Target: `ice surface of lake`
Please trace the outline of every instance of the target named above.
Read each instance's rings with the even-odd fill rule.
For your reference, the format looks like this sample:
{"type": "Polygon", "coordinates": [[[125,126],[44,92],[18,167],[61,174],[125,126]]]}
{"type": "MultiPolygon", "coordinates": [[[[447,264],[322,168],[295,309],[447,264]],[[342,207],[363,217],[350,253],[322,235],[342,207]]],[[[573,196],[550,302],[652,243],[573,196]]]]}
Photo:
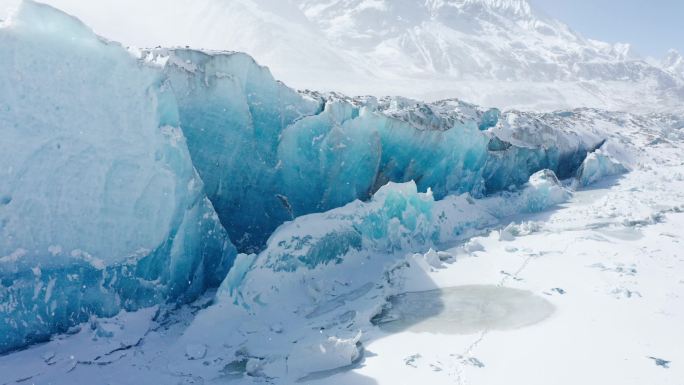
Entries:
{"type": "Polygon", "coordinates": [[[470,334],[486,330],[507,330],[520,328],[537,323],[549,317],[555,310],[553,305],[545,299],[527,291],[490,285],[468,285],[428,291],[404,293],[390,298],[390,306],[373,320],[382,330],[393,333],[403,331],[424,332],[448,334],[470,334]]]}

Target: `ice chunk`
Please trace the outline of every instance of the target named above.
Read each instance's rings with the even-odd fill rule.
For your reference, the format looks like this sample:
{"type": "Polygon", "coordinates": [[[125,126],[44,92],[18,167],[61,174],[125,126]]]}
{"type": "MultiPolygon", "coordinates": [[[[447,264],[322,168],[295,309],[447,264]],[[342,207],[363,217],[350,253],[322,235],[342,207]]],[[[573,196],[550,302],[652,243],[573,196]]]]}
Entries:
{"type": "Polygon", "coordinates": [[[346,339],[335,337],[330,337],[314,344],[306,345],[297,344],[288,358],[288,368],[295,377],[302,377],[307,374],[339,368],[351,365],[360,355],[359,342],[362,336],[360,332],[354,337],[346,339]]]}
{"type": "Polygon", "coordinates": [[[430,248],[428,252],[424,254],[414,254],[412,257],[413,260],[420,265],[426,270],[431,271],[436,269],[440,269],[444,267],[443,263],[438,252],[430,248]]]}
{"type": "Polygon", "coordinates": [[[566,202],[571,196],[571,192],[567,189],[563,187],[553,171],[549,170],[542,170],[530,176],[527,188],[525,188],[522,197],[525,207],[524,212],[537,212],[545,210],[553,206],[566,202]]]}
{"type": "Polygon", "coordinates": [[[483,115],[479,127],[480,130],[486,130],[493,127],[497,125],[501,116],[501,110],[494,108],[487,111],[483,115]]]}
{"type": "Polygon", "coordinates": [[[0,281],[0,352],[40,340],[88,319],[91,315],[114,316],[122,309],[130,310],[175,299],[190,300],[210,286],[218,286],[230,265],[234,252],[195,171],[179,124],[176,103],[158,70],[140,63],[119,45],[101,40],[77,20],[46,6],[26,0],[9,23],[0,29],[0,198],[0,281]]]}
{"type": "Polygon", "coordinates": [[[490,157],[483,173],[486,191],[490,193],[507,189],[512,185],[518,187],[526,183],[531,175],[538,171],[545,169],[552,170],[561,180],[573,177],[587,155],[601,145],[605,140],[606,133],[596,128],[586,128],[603,125],[608,118],[604,116],[596,116],[594,111],[577,110],[567,114],[563,112],[548,114],[544,114],[510,111],[503,113],[497,125],[488,131],[490,138],[488,145],[490,157]]]}
{"type": "Polygon", "coordinates": [[[341,208],[322,214],[314,214],[301,217],[295,221],[296,225],[285,225],[269,239],[268,248],[259,256],[261,263],[271,267],[277,271],[293,271],[301,267],[314,268],[321,265],[340,263],[345,255],[364,249],[379,250],[386,252],[401,250],[410,250],[419,246],[429,244],[438,238],[439,232],[433,221],[433,211],[434,199],[431,193],[418,193],[415,183],[410,182],[403,184],[391,183],[380,189],[368,203],[355,202],[341,208]]]}
{"type": "MultiPolygon", "coordinates": [[[[222,292],[226,292],[230,295],[238,295],[237,289],[239,288],[248,272],[252,267],[257,257],[257,254],[238,254],[231,269],[221,285],[220,290],[222,292]]],[[[237,302],[237,296],[236,298],[236,304],[237,302]]]]}
{"type": "Polygon", "coordinates": [[[498,240],[500,241],[511,242],[515,240],[516,236],[515,227],[513,224],[509,224],[509,225],[502,229],[501,229],[497,232],[498,234],[498,240]]]}
{"type": "Polygon", "coordinates": [[[620,175],[628,171],[626,167],[608,153],[600,149],[588,155],[577,172],[577,180],[581,186],[588,186],[606,177],[620,175]]]}
{"type": "Polygon", "coordinates": [[[471,254],[485,250],[485,247],[476,239],[470,239],[463,245],[463,249],[467,252],[471,254]]]}
{"type": "Polygon", "coordinates": [[[185,355],[190,360],[199,360],[204,359],[207,353],[207,349],[206,345],[200,344],[190,344],[186,346],[185,355]]]}
{"type": "MultiPolygon", "coordinates": [[[[505,191],[491,196],[486,199],[478,200],[476,206],[487,211],[499,219],[522,213],[533,213],[543,211],[560,204],[564,203],[572,197],[572,192],[561,183],[553,171],[545,169],[537,172],[530,176],[527,183],[519,189],[511,191],[505,191]]],[[[508,236],[503,235],[504,239],[508,236]]]]}

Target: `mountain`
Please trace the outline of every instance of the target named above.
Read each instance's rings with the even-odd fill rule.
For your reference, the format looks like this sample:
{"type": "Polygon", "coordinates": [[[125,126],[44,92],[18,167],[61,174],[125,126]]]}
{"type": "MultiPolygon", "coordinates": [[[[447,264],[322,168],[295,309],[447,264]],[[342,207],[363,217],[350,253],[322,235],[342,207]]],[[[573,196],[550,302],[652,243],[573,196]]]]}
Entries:
{"type": "Polygon", "coordinates": [[[412,79],[410,89],[421,90],[423,95],[411,95],[430,99],[456,96],[484,104],[522,107],[531,106],[543,108],[558,106],[600,105],[609,108],[634,109],[638,107],[632,101],[660,103],[670,99],[678,100],[682,95],[682,79],[642,60],[625,44],[610,44],[585,38],[563,23],[539,13],[525,0],[409,0],[395,1],[333,0],[323,4],[315,0],[299,0],[299,6],[307,17],[318,25],[332,43],[365,62],[371,63],[381,78],[403,80],[412,79]]]}
{"type": "MultiPolygon", "coordinates": [[[[300,7],[311,21],[315,21],[333,43],[362,54],[382,68],[389,68],[396,73],[409,76],[424,75],[445,75],[458,80],[478,80],[487,79],[503,81],[525,80],[538,81],[571,80],[582,78],[612,78],[613,73],[601,71],[594,67],[631,59],[628,46],[620,45],[613,46],[584,39],[573,32],[565,25],[557,21],[536,15],[525,0],[398,1],[376,1],[371,4],[363,0],[335,0],[324,6],[313,0],[300,0],[300,7]]],[[[633,79],[637,74],[628,72],[624,74],[633,79]]]]}
{"type": "MultiPolygon", "coordinates": [[[[94,2],[75,0],[45,0],[51,4],[83,19],[100,35],[138,47],[169,46],[188,46],[207,49],[245,51],[272,70],[275,77],[296,88],[343,92],[348,94],[401,95],[429,101],[454,97],[487,106],[528,110],[549,110],[579,107],[593,107],[644,112],[679,109],[684,99],[684,71],[674,61],[653,65],[633,52],[629,44],[611,44],[585,38],[563,23],[539,12],[526,0],[183,0],[164,1],[106,0],[94,2]]],[[[0,0],[0,12],[4,5],[20,0],[0,0]]]]}
{"type": "Polygon", "coordinates": [[[673,49],[668,52],[666,56],[663,60],[661,64],[664,69],[676,75],[684,76],[684,57],[676,50],[673,49]]]}

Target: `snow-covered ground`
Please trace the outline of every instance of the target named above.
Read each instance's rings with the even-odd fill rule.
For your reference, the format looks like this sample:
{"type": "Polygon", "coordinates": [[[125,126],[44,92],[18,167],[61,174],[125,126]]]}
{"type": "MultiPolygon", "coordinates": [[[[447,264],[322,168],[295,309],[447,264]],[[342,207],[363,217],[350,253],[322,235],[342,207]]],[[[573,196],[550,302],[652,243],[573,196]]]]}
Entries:
{"type": "MultiPolygon", "coordinates": [[[[543,221],[541,227],[533,234],[501,240],[498,234],[474,239],[484,249],[463,257],[445,269],[406,282],[407,290],[424,290],[439,287],[486,284],[525,290],[547,299],[556,309],[548,319],[533,325],[513,330],[484,329],[461,335],[446,332],[450,328],[414,331],[410,329],[394,334],[379,333],[366,347],[366,359],[351,372],[311,382],[317,384],[512,384],[680,384],[683,377],[684,337],[680,331],[684,306],[684,257],[682,250],[684,216],[680,211],[657,215],[666,207],[681,207],[682,200],[653,200],[653,216],[647,216],[644,221],[606,221],[606,217],[627,219],[632,215],[618,210],[631,208],[614,200],[631,189],[644,190],[643,185],[628,178],[580,193],[564,208],[529,219],[543,221]]],[[[493,299],[486,298],[481,305],[488,306],[493,299]]],[[[648,201],[654,198],[643,196],[635,199],[648,201]]],[[[526,311],[521,305],[516,311],[526,311]]]]}

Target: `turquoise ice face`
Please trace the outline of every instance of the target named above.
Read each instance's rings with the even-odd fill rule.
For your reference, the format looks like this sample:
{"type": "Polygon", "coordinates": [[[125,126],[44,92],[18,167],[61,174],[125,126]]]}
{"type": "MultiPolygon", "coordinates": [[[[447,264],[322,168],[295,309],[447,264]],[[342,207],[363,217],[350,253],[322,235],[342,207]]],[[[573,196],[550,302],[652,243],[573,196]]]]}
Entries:
{"type": "Polygon", "coordinates": [[[0,140],[0,290],[0,352],[44,339],[88,319],[91,315],[112,316],[121,311],[173,301],[190,301],[210,287],[219,285],[231,265],[235,252],[195,171],[179,124],[176,98],[165,85],[165,79],[158,69],[142,64],[119,45],[101,40],[80,22],[49,7],[25,1],[12,23],[0,29],[0,140]]]}
{"type": "MultiPolygon", "coordinates": [[[[206,191],[227,231],[241,252],[256,252],[262,249],[270,235],[281,224],[302,215],[329,210],[358,199],[367,200],[386,183],[415,181],[420,192],[431,189],[437,199],[466,192],[480,196],[523,185],[534,172],[549,168],[568,178],[578,168],[592,144],[584,142],[554,145],[521,146],[497,137],[493,129],[502,125],[504,115],[496,109],[484,110],[461,102],[447,101],[430,105],[404,99],[347,98],[339,95],[300,94],[275,81],[267,69],[259,66],[248,56],[240,53],[205,53],[181,49],[152,51],[148,54],[155,59],[164,58],[163,72],[169,79],[169,87],[177,96],[180,120],[196,168],[204,181],[206,191]]],[[[529,124],[544,124],[536,116],[529,124]]]]}

